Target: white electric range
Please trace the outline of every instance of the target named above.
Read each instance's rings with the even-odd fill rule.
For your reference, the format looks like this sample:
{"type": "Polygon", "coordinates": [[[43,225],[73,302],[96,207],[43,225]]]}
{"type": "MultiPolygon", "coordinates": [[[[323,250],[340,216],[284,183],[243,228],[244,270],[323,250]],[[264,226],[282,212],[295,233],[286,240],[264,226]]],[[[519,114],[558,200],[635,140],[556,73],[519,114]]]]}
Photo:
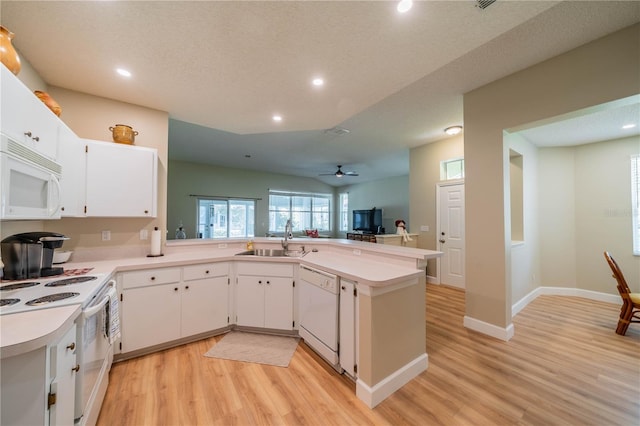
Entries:
{"type": "Polygon", "coordinates": [[[74,422],[76,426],[92,425],[96,422],[108,383],[108,375],[113,358],[113,344],[119,333],[119,324],[115,281],[104,274],[86,274],[82,275],[48,277],[19,281],[7,281],[0,284],[0,315],[7,315],[77,304],[81,305],[83,311],[76,320],[76,353],[77,371],[75,388],[74,415],[74,422]]]}
{"type": "Polygon", "coordinates": [[[75,304],[80,304],[83,308],[91,303],[91,302],[105,285],[107,277],[103,274],[88,274],[84,275],[46,277],[17,281],[7,281],[0,283],[0,315],[16,313],[75,304]]]}

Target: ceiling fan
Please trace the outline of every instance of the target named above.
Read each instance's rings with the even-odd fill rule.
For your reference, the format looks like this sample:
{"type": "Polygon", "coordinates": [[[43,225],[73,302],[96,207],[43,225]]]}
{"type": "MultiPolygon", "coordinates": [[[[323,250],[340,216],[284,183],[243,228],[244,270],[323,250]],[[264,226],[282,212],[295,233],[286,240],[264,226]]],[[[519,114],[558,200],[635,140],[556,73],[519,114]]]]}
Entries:
{"type": "Polygon", "coordinates": [[[319,175],[322,176],[334,176],[338,178],[340,178],[344,176],[359,176],[359,174],[354,172],[343,172],[341,168],[342,168],[342,165],[337,165],[338,170],[334,173],[322,174],[319,175]]]}

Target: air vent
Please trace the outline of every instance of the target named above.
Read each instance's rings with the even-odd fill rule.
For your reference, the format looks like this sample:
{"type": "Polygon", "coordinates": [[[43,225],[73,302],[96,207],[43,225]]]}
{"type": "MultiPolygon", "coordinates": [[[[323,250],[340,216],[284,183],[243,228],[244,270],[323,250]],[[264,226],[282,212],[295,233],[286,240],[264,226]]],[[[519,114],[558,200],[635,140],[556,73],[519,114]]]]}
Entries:
{"type": "Polygon", "coordinates": [[[477,7],[483,10],[485,9],[494,3],[497,0],[476,0],[476,7],[477,7]]]}
{"type": "Polygon", "coordinates": [[[336,127],[328,129],[325,130],[324,133],[329,135],[338,136],[344,135],[350,133],[350,130],[336,126],[336,127]]]}

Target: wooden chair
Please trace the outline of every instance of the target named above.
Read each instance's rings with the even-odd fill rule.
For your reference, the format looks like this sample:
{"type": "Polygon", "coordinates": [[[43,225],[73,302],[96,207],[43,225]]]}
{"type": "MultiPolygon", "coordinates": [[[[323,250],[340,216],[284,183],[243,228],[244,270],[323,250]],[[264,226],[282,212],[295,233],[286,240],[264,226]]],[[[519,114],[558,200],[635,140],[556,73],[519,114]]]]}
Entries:
{"type": "Polygon", "coordinates": [[[640,293],[631,293],[623,274],[616,262],[606,250],[604,256],[608,263],[618,284],[617,283],[617,288],[623,301],[623,304],[621,308],[620,316],[616,330],[616,333],[624,336],[631,322],[640,323],[640,293]]]}

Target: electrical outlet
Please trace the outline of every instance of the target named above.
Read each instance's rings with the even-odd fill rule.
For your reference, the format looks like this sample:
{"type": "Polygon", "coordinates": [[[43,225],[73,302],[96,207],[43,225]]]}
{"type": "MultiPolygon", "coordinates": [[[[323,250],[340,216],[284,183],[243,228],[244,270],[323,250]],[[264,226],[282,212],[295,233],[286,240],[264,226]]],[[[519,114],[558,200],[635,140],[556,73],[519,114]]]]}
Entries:
{"type": "Polygon", "coordinates": [[[109,230],[104,230],[106,231],[102,231],[102,241],[110,241],[111,239],[111,234],[109,230]]]}
{"type": "Polygon", "coordinates": [[[147,240],[148,238],[148,230],[144,229],[143,229],[141,231],[140,229],[140,234],[139,236],[140,240],[147,240]]]}
{"type": "Polygon", "coordinates": [[[421,225],[420,227],[420,231],[424,232],[428,232],[430,228],[429,227],[428,225],[421,225]]]}

